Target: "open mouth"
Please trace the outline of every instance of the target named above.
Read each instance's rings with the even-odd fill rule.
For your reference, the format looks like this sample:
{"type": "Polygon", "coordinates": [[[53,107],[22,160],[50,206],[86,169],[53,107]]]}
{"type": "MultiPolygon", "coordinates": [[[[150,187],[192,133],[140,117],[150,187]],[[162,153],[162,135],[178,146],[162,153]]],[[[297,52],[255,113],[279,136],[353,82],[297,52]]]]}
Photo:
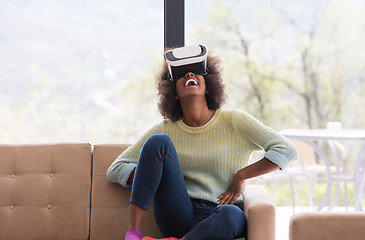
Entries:
{"type": "Polygon", "coordinates": [[[190,79],[186,81],[184,86],[186,87],[191,86],[198,86],[199,85],[197,81],[193,79],[190,79]]]}

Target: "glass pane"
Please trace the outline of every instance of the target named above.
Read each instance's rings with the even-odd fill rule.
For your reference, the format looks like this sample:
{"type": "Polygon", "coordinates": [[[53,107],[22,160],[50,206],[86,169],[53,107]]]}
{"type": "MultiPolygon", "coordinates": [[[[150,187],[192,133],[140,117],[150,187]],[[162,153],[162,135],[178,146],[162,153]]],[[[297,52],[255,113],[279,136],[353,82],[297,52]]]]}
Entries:
{"type": "Polygon", "coordinates": [[[152,71],[157,63],[156,58],[162,56],[163,46],[163,1],[149,1],[145,0],[125,1],[114,0],[100,1],[77,1],[65,0],[45,1],[29,0],[25,1],[0,1],[0,8],[0,117],[0,142],[20,143],[28,142],[79,141],[98,142],[127,141],[139,134],[147,119],[159,117],[156,111],[143,112],[133,100],[140,98],[149,101],[155,102],[155,98],[152,71]],[[143,84],[150,81],[150,84],[142,88],[143,84]]]}

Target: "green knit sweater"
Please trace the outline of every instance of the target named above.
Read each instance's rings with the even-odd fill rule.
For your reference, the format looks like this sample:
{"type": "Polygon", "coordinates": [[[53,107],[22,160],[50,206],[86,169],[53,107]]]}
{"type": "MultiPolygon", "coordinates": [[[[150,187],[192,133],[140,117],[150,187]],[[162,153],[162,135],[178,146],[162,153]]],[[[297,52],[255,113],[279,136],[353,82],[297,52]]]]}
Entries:
{"type": "Polygon", "coordinates": [[[181,120],[174,122],[165,120],[152,128],[137,141],[122,153],[111,165],[107,171],[107,179],[112,182],[118,183],[129,188],[127,181],[131,173],[136,166],[141,148],[148,137],[154,134],[167,134],[171,139],[175,146],[184,177],[188,193],[190,197],[216,202],[216,198],[230,187],[233,178],[236,172],[248,164],[249,157],[252,151],[263,149],[265,150],[265,157],[278,165],[281,169],[285,169],[289,164],[297,158],[297,150],[289,141],[277,132],[266,126],[252,116],[245,112],[236,110],[228,110],[218,109],[210,121],[200,127],[189,127],[181,120]]]}

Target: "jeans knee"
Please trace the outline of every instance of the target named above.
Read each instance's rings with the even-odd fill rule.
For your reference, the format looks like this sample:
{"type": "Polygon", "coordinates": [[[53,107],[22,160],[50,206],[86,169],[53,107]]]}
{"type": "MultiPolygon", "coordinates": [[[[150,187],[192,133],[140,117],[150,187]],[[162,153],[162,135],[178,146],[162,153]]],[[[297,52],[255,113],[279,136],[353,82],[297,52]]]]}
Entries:
{"type": "Polygon", "coordinates": [[[172,141],[168,135],[164,134],[153,134],[155,135],[151,135],[146,141],[144,145],[144,147],[159,147],[168,145],[172,144],[172,141]]]}
{"type": "Polygon", "coordinates": [[[160,160],[165,159],[166,154],[175,153],[176,151],[174,145],[172,141],[168,135],[164,134],[154,134],[156,135],[152,135],[147,139],[142,148],[140,159],[141,161],[141,157],[144,156],[150,159],[152,157],[157,160],[160,160]]]}

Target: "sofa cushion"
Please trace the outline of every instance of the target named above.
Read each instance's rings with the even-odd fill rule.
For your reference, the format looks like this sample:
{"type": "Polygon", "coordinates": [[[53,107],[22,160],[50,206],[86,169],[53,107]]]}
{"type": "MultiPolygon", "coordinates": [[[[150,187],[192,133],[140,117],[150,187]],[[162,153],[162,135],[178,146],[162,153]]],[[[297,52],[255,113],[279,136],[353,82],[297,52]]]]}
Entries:
{"type": "Polygon", "coordinates": [[[48,144],[46,145],[0,145],[0,239],[14,240],[19,239],[88,239],[89,234],[91,172],[91,144],[48,144]]]}
{"type": "Polygon", "coordinates": [[[305,212],[299,213],[293,215],[290,220],[289,235],[289,240],[314,240],[312,239],[321,240],[361,240],[365,239],[365,230],[364,226],[365,220],[365,213],[361,212],[305,212]]]}
{"type": "MultiPolygon", "coordinates": [[[[116,144],[102,145],[95,145],[93,151],[93,178],[91,204],[92,208],[91,213],[91,230],[90,235],[92,240],[96,240],[100,239],[107,240],[119,240],[123,238],[127,229],[129,217],[128,216],[128,210],[130,195],[130,188],[125,188],[118,184],[108,182],[106,178],[106,172],[110,164],[130,145],[116,144]]],[[[153,215],[153,211],[148,211],[147,218],[144,223],[142,231],[145,235],[158,237],[162,236],[157,227],[153,215]]]]}

